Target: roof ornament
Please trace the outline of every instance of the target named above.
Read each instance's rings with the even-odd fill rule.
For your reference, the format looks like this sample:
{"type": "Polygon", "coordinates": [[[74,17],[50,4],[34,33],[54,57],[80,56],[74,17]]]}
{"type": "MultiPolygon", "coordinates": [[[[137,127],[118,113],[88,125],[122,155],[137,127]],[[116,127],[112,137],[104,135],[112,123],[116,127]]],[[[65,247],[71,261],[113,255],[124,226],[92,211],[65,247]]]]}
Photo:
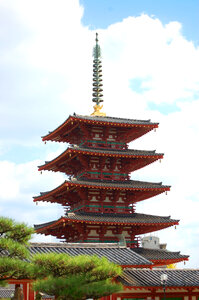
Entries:
{"type": "Polygon", "coordinates": [[[102,100],[103,94],[100,92],[103,92],[102,85],[103,87],[102,80],[102,67],[100,57],[101,59],[101,49],[99,45],[98,44],[98,33],[96,33],[96,40],[95,38],[96,44],[93,49],[93,58],[94,56],[93,63],[93,94],[92,94],[94,98],[91,100],[96,103],[95,104],[93,108],[94,108],[94,112],[90,115],[95,116],[106,116],[106,114],[102,112],[101,111],[101,110],[103,107],[104,106],[99,104],[104,101],[102,100]]]}

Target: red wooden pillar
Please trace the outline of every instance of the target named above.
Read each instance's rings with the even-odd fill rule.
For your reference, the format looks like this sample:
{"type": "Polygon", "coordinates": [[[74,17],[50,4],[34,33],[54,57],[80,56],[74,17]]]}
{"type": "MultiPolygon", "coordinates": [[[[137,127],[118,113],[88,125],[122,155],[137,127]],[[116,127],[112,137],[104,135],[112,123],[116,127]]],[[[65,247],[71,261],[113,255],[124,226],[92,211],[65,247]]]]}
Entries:
{"type": "Polygon", "coordinates": [[[35,296],[35,293],[33,289],[32,290],[32,285],[33,284],[29,283],[29,299],[26,300],[34,300],[35,296]]]}
{"type": "Polygon", "coordinates": [[[23,290],[24,300],[29,300],[28,297],[28,287],[29,289],[28,285],[30,285],[26,282],[24,282],[23,285],[23,290]]]}
{"type": "Polygon", "coordinates": [[[34,300],[35,296],[35,293],[33,289],[32,288],[32,284],[29,282],[24,282],[23,284],[23,288],[24,300],[34,300]]]}
{"type": "Polygon", "coordinates": [[[117,295],[116,294],[112,294],[112,300],[117,300],[117,295]]]}
{"type": "MultiPolygon", "coordinates": [[[[151,299],[155,299],[156,295],[156,289],[151,289],[151,296],[150,294],[151,299]]],[[[146,298],[147,300],[147,297],[146,298]]]]}
{"type": "MultiPolygon", "coordinates": [[[[190,289],[192,288],[188,289],[188,300],[192,300],[192,289],[190,289]]],[[[197,297],[196,298],[197,300],[197,297]]],[[[185,298],[184,297],[184,299],[185,299],[185,298]]]]}

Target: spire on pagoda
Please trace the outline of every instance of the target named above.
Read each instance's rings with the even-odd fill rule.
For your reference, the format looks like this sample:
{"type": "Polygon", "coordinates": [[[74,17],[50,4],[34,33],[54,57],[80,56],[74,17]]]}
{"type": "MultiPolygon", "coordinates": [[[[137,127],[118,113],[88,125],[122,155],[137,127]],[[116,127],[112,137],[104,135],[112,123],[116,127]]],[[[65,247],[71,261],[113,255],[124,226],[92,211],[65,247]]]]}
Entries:
{"type": "Polygon", "coordinates": [[[106,116],[106,114],[100,111],[102,110],[103,105],[100,105],[100,103],[103,102],[102,96],[103,97],[102,91],[103,93],[102,85],[103,87],[102,80],[102,67],[100,57],[101,59],[101,49],[98,43],[98,33],[96,33],[96,44],[93,49],[93,58],[94,56],[93,63],[93,97],[95,97],[91,100],[96,103],[94,107],[94,112],[90,115],[95,116],[106,116]]]}

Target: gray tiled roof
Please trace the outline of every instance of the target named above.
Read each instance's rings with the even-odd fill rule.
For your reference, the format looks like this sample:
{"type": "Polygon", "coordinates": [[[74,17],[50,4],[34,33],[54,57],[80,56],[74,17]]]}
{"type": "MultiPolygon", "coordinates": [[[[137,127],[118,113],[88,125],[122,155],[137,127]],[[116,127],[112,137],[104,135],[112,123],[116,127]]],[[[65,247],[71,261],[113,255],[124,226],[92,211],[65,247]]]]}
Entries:
{"type": "Polygon", "coordinates": [[[162,185],[162,182],[157,183],[141,181],[133,180],[118,181],[114,181],[106,180],[107,181],[102,180],[88,179],[90,180],[84,179],[78,179],[78,180],[74,178],[73,180],[72,178],[72,182],[76,184],[83,184],[95,186],[106,187],[111,187],[115,188],[119,187],[126,188],[166,188],[171,186],[162,185]]]}
{"type": "Polygon", "coordinates": [[[129,286],[143,286],[147,287],[148,286],[161,286],[161,282],[160,280],[161,274],[167,274],[168,278],[166,285],[167,286],[183,287],[184,286],[199,286],[199,270],[197,269],[158,269],[154,270],[146,269],[125,269],[123,273],[123,275],[118,278],[124,285],[129,286]]]}
{"type": "Polygon", "coordinates": [[[59,253],[65,253],[73,256],[80,255],[96,255],[99,257],[106,257],[110,261],[120,265],[126,266],[131,265],[138,265],[148,266],[152,264],[150,261],[126,247],[121,247],[117,245],[109,245],[101,243],[101,244],[94,245],[82,243],[80,244],[76,243],[62,243],[64,244],[58,243],[31,243],[29,250],[31,255],[39,253],[48,253],[52,252],[59,253]]]}
{"type": "MultiPolygon", "coordinates": [[[[105,214],[97,213],[90,213],[78,212],[75,214],[73,214],[69,216],[70,219],[79,220],[106,222],[109,222],[118,223],[116,222],[125,223],[165,223],[179,221],[170,219],[170,216],[166,217],[155,216],[153,215],[135,213],[129,214],[115,214],[103,213],[105,214]]],[[[67,214],[65,218],[68,218],[67,214]]]]}
{"type": "Polygon", "coordinates": [[[162,185],[162,183],[161,182],[157,183],[148,182],[132,180],[120,181],[112,181],[108,180],[104,181],[103,180],[87,179],[78,179],[74,178],[70,181],[66,181],[61,184],[61,185],[50,191],[40,193],[40,196],[38,196],[34,197],[34,199],[38,198],[55,190],[58,189],[65,184],[70,183],[72,183],[76,185],[88,186],[104,188],[108,188],[112,189],[117,188],[136,189],[167,189],[167,190],[171,187],[167,185],[162,185]]]}
{"type": "Polygon", "coordinates": [[[44,227],[49,226],[55,223],[61,219],[60,217],[60,219],[51,221],[49,222],[44,223],[40,224],[34,224],[34,229],[37,230],[44,227]]]}
{"type": "Polygon", "coordinates": [[[59,155],[50,161],[45,161],[45,164],[44,164],[38,167],[44,167],[45,165],[50,163],[58,159],[60,159],[64,156],[70,153],[69,151],[71,150],[75,150],[77,153],[80,152],[84,153],[85,152],[89,152],[99,154],[117,155],[126,156],[150,156],[148,157],[155,156],[158,160],[158,156],[161,156],[162,158],[163,154],[161,153],[155,153],[155,150],[149,151],[128,149],[128,150],[104,149],[93,148],[83,147],[78,147],[73,146],[73,147],[67,149],[59,155]]]}
{"type": "Polygon", "coordinates": [[[104,122],[122,123],[131,124],[145,124],[143,125],[150,124],[159,124],[157,123],[152,123],[149,118],[149,120],[141,120],[131,119],[115,117],[105,116],[94,116],[76,115],[71,117],[78,119],[91,120],[92,120],[104,122]]]}
{"type": "MultiPolygon", "coordinates": [[[[110,261],[120,265],[127,266],[149,266],[153,264],[149,260],[133,251],[125,246],[122,246],[118,243],[30,243],[28,247],[29,252],[31,256],[36,254],[49,253],[53,252],[58,253],[65,253],[72,256],[81,255],[96,255],[100,257],[106,257],[110,261]]],[[[1,253],[0,256],[4,256],[4,253],[1,253]]]]}
{"type": "Polygon", "coordinates": [[[70,149],[80,151],[92,152],[99,153],[110,154],[127,155],[149,156],[153,156],[164,155],[161,153],[156,153],[156,151],[154,150],[146,151],[148,150],[144,150],[126,149],[128,150],[121,149],[123,150],[117,149],[109,149],[93,148],[78,146],[73,146],[68,149],[70,149]]]}
{"type": "Polygon", "coordinates": [[[46,137],[53,132],[58,130],[64,127],[65,125],[69,120],[69,119],[84,120],[102,122],[104,123],[107,122],[109,126],[112,123],[122,124],[139,125],[154,125],[156,128],[159,123],[152,123],[149,118],[149,120],[140,120],[123,118],[104,116],[91,116],[79,115],[73,114],[75,115],[69,115],[69,117],[59,126],[53,131],[49,131],[49,133],[42,138],[44,138],[46,137]]]}
{"type": "Polygon", "coordinates": [[[172,252],[167,250],[159,249],[152,249],[140,247],[141,248],[137,248],[131,249],[135,252],[141,255],[147,259],[152,260],[167,260],[184,259],[182,258],[186,259],[190,256],[186,255],[179,254],[181,253],[179,252],[172,252]]]}
{"type": "Polygon", "coordinates": [[[10,284],[10,285],[3,287],[4,286],[0,286],[0,298],[11,298],[14,294],[15,289],[15,285],[14,284],[10,284]]]}
{"type": "Polygon", "coordinates": [[[42,224],[36,225],[34,225],[36,231],[37,230],[47,226],[51,225],[55,223],[63,218],[65,218],[68,220],[84,221],[97,222],[106,222],[115,224],[120,223],[136,225],[143,224],[163,224],[172,223],[176,224],[180,221],[178,220],[170,219],[170,216],[166,217],[157,216],[144,214],[135,213],[129,214],[113,214],[103,213],[105,214],[97,213],[90,213],[79,212],[75,213],[71,213],[57,220],[50,222],[42,224]]]}

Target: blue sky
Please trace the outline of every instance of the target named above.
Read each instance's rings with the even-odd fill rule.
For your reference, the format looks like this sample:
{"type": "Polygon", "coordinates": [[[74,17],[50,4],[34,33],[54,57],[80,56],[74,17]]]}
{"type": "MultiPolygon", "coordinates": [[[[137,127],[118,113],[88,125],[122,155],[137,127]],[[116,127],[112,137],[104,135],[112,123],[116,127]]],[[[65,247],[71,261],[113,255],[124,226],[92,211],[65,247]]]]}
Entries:
{"type": "Polygon", "coordinates": [[[125,18],[131,15],[135,16],[139,16],[140,14],[145,13],[151,16],[155,16],[159,18],[165,24],[171,21],[178,21],[183,24],[182,32],[187,38],[192,40],[198,44],[199,42],[199,34],[198,30],[199,26],[199,0],[162,0],[164,1],[156,0],[138,0],[140,1],[132,0],[127,0],[123,1],[117,0],[104,0],[100,1],[86,0],[80,0],[80,2],[84,7],[84,15],[82,19],[83,24],[88,26],[93,29],[100,28],[106,28],[113,23],[120,22],[125,18]]]}
{"type": "MultiPolygon", "coordinates": [[[[166,154],[161,164],[155,163],[131,174],[133,179],[157,182],[172,186],[170,193],[152,198],[137,205],[137,212],[166,216],[181,220],[177,230],[171,228],[157,233],[162,242],[168,242],[168,249],[192,255],[187,267],[199,267],[198,255],[199,247],[198,237],[199,229],[198,213],[199,209],[198,188],[198,146],[199,122],[198,118],[199,104],[199,56],[198,39],[199,1],[112,1],[62,0],[58,2],[54,0],[0,0],[0,7],[0,80],[0,214],[14,218],[32,225],[50,221],[64,214],[63,207],[43,203],[37,206],[32,202],[32,197],[54,188],[66,179],[65,175],[48,172],[39,173],[37,167],[65,150],[67,145],[51,143],[42,144],[41,137],[61,124],[72,113],[87,115],[92,114],[92,50],[95,40],[95,32],[98,31],[103,60],[104,110],[108,115],[136,119],[150,119],[161,124],[156,132],[152,132],[129,145],[134,149],[156,150],[166,154]]],[[[50,237],[45,238],[39,235],[34,240],[41,241],[51,241],[50,237]]]]}

